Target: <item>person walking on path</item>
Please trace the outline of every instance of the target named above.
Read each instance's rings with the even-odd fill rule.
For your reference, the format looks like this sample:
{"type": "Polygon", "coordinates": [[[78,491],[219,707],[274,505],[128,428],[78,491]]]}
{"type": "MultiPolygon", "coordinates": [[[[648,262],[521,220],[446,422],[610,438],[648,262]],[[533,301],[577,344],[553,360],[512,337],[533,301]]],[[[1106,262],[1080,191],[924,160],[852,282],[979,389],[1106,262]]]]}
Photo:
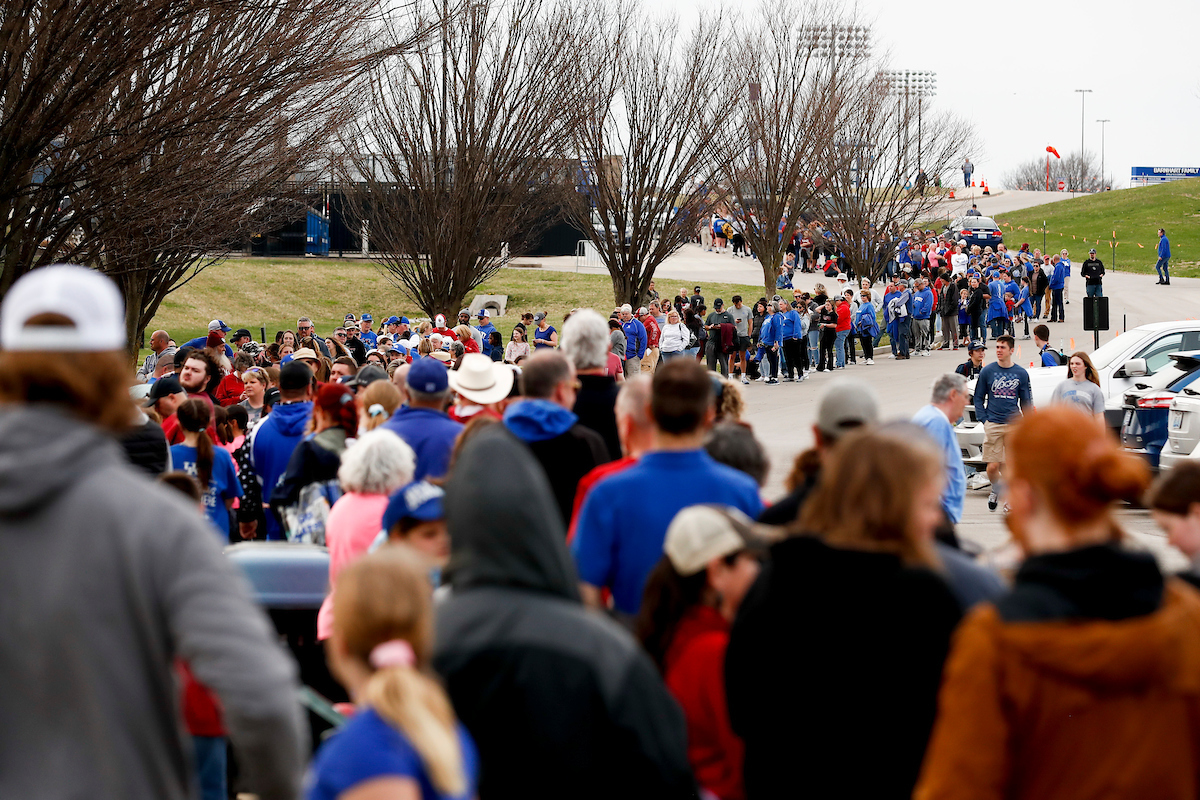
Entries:
{"type": "Polygon", "coordinates": [[[953,524],[960,523],[965,498],[966,478],[964,462],[954,431],[954,426],[963,415],[970,398],[966,388],[967,379],[959,373],[948,373],[939,377],[933,384],[930,403],[919,410],[913,417],[913,423],[927,431],[941,450],[946,474],[946,480],[941,497],[941,506],[948,520],[953,524]]]}
{"type": "Polygon", "coordinates": [[[1002,335],[996,339],[996,361],[984,367],[979,373],[973,399],[977,419],[984,423],[986,437],[982,455],[992,487],[988,500],[989,510],[995,511],[1002,491],[1001,478],[1004,465],[1006,437],[1012,423],[1016,422],[1023,412],[1033,407],[1029,374],[1024,368],[1011,362],[1015,343],[1012,336],[1002,335]]]}
{"type": "Polygon", "coordinates": [[[1155,268],[1159,276],[1158,285],[1170,285],[1169,266],[1169,260],[1171,256],[1170,244],[1164,229],[1161,228],[1157,230],[1160,237],[1157,249],[1158,258],[1155,268]]]}
{"type": "Polygon", "coordinates": [[[1089,252],[1089,257],[1083,263],[1080,270],[1081,276],[1085,279],[1086,293],[1087,297],[1103,297],[1102,285],[1105,268],[1103,264],[1096,256],[1096,251],[1093,247],[1089,252]]]}
{"type": "Polygon", "coordinates": [[[961,168],[964,178],[964,188],[970,188],[974,169],[974,166],[968,157],[966,158],[961,168]]]}

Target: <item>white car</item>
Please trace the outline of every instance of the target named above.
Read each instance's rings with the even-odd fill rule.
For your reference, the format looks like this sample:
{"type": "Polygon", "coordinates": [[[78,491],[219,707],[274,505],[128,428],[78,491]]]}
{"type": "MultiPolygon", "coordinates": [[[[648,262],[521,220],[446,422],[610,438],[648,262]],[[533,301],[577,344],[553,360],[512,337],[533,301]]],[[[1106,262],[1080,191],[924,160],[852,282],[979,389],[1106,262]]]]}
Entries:
{"type": "MultiPolygon", "coordinates": [[[[1098,374],[1101,389],[1106,399],[1119,398],[1141,378],[1152,375],[1170,362],[1169,354],[1181,351],[1200,350],[1200,320],[1181,320],[1147,324],[1125,332],[1104,344],[1090,355],[1098,374]]],[[[976,420],[973,405],[968,405],[963,422],[956,426],[956,435],[965,462],[974,465],[982,464],[982,448],[985,436],[983,424],[976,420]]],[[[1034,406],[1047,405],[1056,386],[1068,377],[1067,366],[1027,368],[1030,378],[1034,406]]],[[[1105,414],[1107,426],[1120,429],[1120,404],[1108,403],[1105,414]]],[[[968,384],[968,391],[973,395],[976,383],[973,379],[968,384]]],[[[1194,424],[1200,437],[1200,420],[1194,424]]]]}
{"type": "Polygon", "coordinates": [[[1169,470],[1183,461],[1200,459],[1200,391],[1187,387],[1170,402],[1168,414],[1168,440],[1161,451],[1159,465],[1160,471],[1169,470]]]}

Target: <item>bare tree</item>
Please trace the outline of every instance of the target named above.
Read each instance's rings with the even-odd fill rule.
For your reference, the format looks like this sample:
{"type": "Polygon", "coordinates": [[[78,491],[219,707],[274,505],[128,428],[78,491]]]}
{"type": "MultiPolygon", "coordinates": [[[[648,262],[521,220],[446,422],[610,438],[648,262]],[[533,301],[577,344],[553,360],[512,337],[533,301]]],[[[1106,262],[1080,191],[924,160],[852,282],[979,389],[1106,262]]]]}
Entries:
{"type": "Polygon", "coordinates": [[[858,38],[862,28],[844,22],[826,10],[794,0],[766,0],[733,47],[731,81],[726,91],[734,121],[723,148],[732,155],[727,182],[734,206],[731,211],[761,266],[768,296],[775,291],[776,278],[793,231],[802,218],[814,210],[821,188],[820,162],[837,134],[838,87],[843,75],[855,72],[865,52],[858,38]],[[856,47],[842,48],[840,34],[853,32],[856,47]]]}
{"type": "Polygon", "coordinates": [[[1049,178],[1047,178],[1047,162],[1045,158],[1035,158],[1020,164],[1007,172],[1004,177],[1005,185],[1013,189],[1043,191],[1056,191],[1059,180],[1065,183],[1064,191],[1085,193],[1101,191],[1105,188],[1111,188],[1112,182],[1100,175],[1099,161],[1094,153],[1086,150],[1081,157],[1080,152],[1070,152],[1062,160],[1049,156],[1049,178]]]}
{"type": "Polygon", "coordinates": [[[703,15],[690,34],[682,38],[677,19],[655,19],[620,13],[609,30],[592,41],[592,67],[602,75],[602,92],[585,123],[576,129],[575,146],[579,161],[578,187],[567,207],[568,215],[594,245],[612,278],[615,303],[639,306],[658,265],[692,238],[721,195],[719,183],[729,165],[729,151],[723,148],[727,116],[724,97],[711,89],[722,82],[727,42],[717,19],[703,15]]]}
{"type": "MultiPolygon", "coordinates": [[[[331,141],[361,107],[352,85],[385,54],[374,42],[384,26],[400,26],[403,17],[377,0],[300,0],[284,5],[242,0],[190,4],[186,15],[149,20],[140,58],[110,79],[101,101],[75,108],[42,173],[70,204],[57,200],[57,216],[47,215],[27,229],[39,237],[34,249],[27,238],[17,242],[21,268],[31,268],[55,259],[86,263],[114,277],[125,297],[130,349],[135,350],[162,299],[215,260],[208,256],[249,233],[252,226],[270,225],[297,211],[290,199],[314,175],[313,163],[328,160],[331,141]]],[[[411,35],[392,46],[409,46],[420,31],[404,27],[411,35]]]]}
{"type": "MultiPolygon", "coordinates": [[[[588,113],[579,98],[594,88],[575,55],[591,35],[587,10],[548,0],[473,0],[463,14],[450,18],[423,48],[405,56],[388,59],[370,77],[370,109],[345,138],[347,198],[360,219],[366,220],[385,272],[430,315],[458,308],[470,291],[496,273],[507,256],[521,253],[551,221],[572,176],[564,151],[572,130],[588,113]]],[[[438,15],[432,0],[422,0],[414,12],[420,21],[438,15]]]]}
{"type": "MultiPolygon", "coordinates": [[[[331,142],[361,108],[361,94],[352,90],[365,71],[389,51],[378,49],[373,40],[391,22],[375,0],[305,0],[282,6],[245,0],[220,3],[220,15],[201,14],[159,31],[159,57],[141,65],[124,82],[96,125],[109,134],[100,143],[112,151],[123,147],[118,131],[144,131],[144,146],[138,161],[107,170],[80,191],[94,211],[79,223],[82,235],[76,259],[94,265],[114,278],[125,295],[130,346],[135,349],[163,299],[215,260],[208,255],[247,237],[257,226],[270,226],[300,213],[294,198],[318,173],[313,166],[328,162],[331,142]]],[[[394,46],[412,46],[409,39],[394,46]]]]}
{"type": "Polygon", "coordinates": [[[878,280],[888,260],[893,257],[900,235],[925,220],[938,217],[942,196],[934,187],[940,177],[952,173],[968,152],[977,152],[977,138],[971,125],[947,113],[931,112],[892,94],[886,73],[865,70],[857,76],[844,76],[838,88],[837,136],[823,154],[824,195],[822,201],[826,234],[856,274],[878,280]],[[928,186],[921,190],[912,182],[914,170],[927,176],[928,186]]]}
{"type": "Polygon", "coordinates": [[[186,4],[157,0],[129,4],[110,0],[8,0],[0,6],[0,221],[0,297],[24,272],[55,259],[60,247],[70,239],[76,220],[90,211],[76,195],[77,186],[111,164],[124,164],[137,157],[138,145],[130,134],[121,152],[107,152],[107,162],[101,162],[97,139],[106,133],[81,122],[101,117],[114,92],[142,64],[161,55],[156,36],[159,27],[177,24],[189,14],[186,4]]]}

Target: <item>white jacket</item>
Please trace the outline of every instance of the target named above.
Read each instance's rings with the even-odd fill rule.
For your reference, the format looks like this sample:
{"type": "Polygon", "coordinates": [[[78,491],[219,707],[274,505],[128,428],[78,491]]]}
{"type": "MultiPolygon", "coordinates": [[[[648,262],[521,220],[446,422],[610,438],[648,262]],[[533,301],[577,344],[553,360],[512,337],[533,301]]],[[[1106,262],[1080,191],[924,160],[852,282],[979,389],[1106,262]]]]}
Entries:
{"type": "Polygon", "coordinates": [[[665,324],[661,327],[660,346],[660,352],[669,353],[679,352],[687,348],[690,338],[690,332],[686,325],[682,323],[665,324]]]}

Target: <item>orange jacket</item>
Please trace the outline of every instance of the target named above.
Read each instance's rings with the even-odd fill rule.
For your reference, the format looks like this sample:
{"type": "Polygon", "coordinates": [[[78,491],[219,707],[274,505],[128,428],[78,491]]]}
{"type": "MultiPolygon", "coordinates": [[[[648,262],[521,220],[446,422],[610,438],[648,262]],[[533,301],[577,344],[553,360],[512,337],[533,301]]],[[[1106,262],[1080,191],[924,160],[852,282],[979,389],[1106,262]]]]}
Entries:
{"type": "Polygon", "coordinates": [[[1064,800],[1111,798],[1193,799],[1200,796],[1200,594],[1176,579],[1167,581],[1161,608],[1151,614],[1114,622],[1099,620],[1006,623],[991,604],[978,607],[956,633],[939,700],[939,714],[913,800],[960,798],[975,800],[1064,800]]]}

